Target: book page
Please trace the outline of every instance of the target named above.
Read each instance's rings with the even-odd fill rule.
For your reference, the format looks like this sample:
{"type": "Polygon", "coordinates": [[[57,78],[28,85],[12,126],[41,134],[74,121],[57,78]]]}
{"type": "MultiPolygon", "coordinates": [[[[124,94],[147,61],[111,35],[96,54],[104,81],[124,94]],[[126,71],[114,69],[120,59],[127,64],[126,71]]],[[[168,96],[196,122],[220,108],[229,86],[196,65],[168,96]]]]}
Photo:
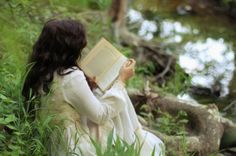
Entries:
{"type": "Polygon", "coordinates": [[[119,72],[123,64],[126,62],[127,58],[123,56],[120,56],[119,58],[113,65],[110,69],[110,70],[105,73],[101,79],[102,81],[97,82],[100,83],[99,85],[102,90],[107,90],[110,86],[111,88],[112,83],[115,81],[119,74],[119,72]]]}
{"type": "Polygon", "coordinates": [[[97,76],[98,81],[102,75],[108,70],[109,70],[109,69],[117,59],[117,57],[110,52],[109,53],[109,49],[97,49],[100,50],[91,60],[91,61],[88,62],[86,66],[92,74],[93,76],[97,76]]]}
{"type": "Polygon", "coordinates": [[[101,39],[91,51],[83,58],[81,62],[79,62],[79,65],[88,77],[96,77],[96,80],[98,85],[101,90],[105,91],[117,77],[119,73],[119,71],[121,67],[127,58],[123,55],[114,47],[109,42],[104,39],[101,39]]]}

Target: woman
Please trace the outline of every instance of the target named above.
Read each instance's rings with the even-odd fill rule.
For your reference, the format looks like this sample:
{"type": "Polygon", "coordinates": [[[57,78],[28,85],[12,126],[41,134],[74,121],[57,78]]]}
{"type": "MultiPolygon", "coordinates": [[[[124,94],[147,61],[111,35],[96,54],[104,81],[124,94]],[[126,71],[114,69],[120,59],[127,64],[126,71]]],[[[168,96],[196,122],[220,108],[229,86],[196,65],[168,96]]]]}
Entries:
{"type": "Polygon", "coordinates": [[[80,59],[82,50],[86,45],[87,41],[84,26],[76,20],[50,20],[45,24],[39,37],[33,47],[33,51],[29,61],[32,66],[27,75],[22,93],[27,100],[34,96],[41,98],[41,102],[39,116],[42,120],[49,115],[53,115],[53,124],[60,125],[63,129],[63,141],[59,141],[57,133],[52,134],[52,142],[55,146],[51,150],[51,155],[73,155],[96,156],[95,149],[90,140],[95,140],[101,144],[105,149],[108,135],[113,131],[114,138],[119,137],[126,142],[131,144],[138,140],[142,143],[142,148],[140,156],[149,156],[155,146],[155,156],[163,154],[161,147],[164,144],[154,135],[143,130],[138,120],[134,109],[125,89],[125,82],[134,75],[135,60],[131,59],[124,64],[120,70],[119,76],[115,83],[103,94],[97,92],[92,83],[88,81],[83,72],[77,65],[77,61],[80,59]]]}

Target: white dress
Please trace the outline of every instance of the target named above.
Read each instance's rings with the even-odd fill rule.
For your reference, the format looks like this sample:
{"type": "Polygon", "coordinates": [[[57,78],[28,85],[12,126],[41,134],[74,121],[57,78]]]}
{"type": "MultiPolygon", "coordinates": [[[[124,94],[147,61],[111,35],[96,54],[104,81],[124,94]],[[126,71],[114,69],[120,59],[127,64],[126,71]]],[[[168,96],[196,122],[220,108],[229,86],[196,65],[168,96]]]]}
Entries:
{"type": "MultiPolygon", "coordinates": [[[[66,147],[58,144],[53,141],[54,145],[51,149],[51,155],[59,156],[70,155],[96,156],[95,148],[91,142],[91,138],[97,141],[103,146],[101,147],[106,148],[107,138],[113,129],[114,130],[114,139],[118,136],[129,144],[134,143],[138,139],[142,144],[140,156],[150,156],[154,147],[155,147],[155,156],[164,156],[164,144],[160,139],[151,133],[144,130],[138,120],[136,113],[124,86],[118,81],[115,82],[112,87],[103,94],[96,91],[92,92],[88,85],[83,72],[75,67],[64,72],[70,72],[69,74],[62,76],[55,74],[51,93],[47,96],[41,98],[41,110],[39,114],[41,118],[51,115],[56,115],[54,122],[58,124],[64,128],[62,139],[65,141],[66,147]]],[[[56,133],[52,138],[57,138],[56,133]]]]}

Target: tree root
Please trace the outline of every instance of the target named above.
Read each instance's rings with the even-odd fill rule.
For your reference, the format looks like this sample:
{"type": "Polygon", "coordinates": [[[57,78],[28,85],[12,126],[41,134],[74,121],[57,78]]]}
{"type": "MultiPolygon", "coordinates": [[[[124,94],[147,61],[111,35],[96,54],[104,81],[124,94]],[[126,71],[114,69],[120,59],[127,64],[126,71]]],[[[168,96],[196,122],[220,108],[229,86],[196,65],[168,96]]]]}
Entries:
{"type": "MultiPolygon", "coordinates": [[[[192,103],[174,98],[176,97],[168,96],[163,97],[155,93],[151,92],[148,83],[144,88],[144,92],[134,91],[129,91],[130,96],[137,112],[139,112],[142,105],[145,103],[149,105],[151,110],[149,112],[158,108],[162,111],[167,112],[171,114],[175,114],[179,111],[185,111],[188,115],[190,123],[188,124],[189,130],[183,141],[183,136],[170,136],[162,133],[157,130],[154,130],[150,128],[145,120],[139,117],[140,121],[146,129],[152,132],[163,140],[169,150],[178,152],[175,154],[179,156],[184,156],[186,151],[201,156],[208,156],[213,153],[217,153],[220,147],[221,139],[225,131],[231,129],[235,129],[236,125],[231,121],[221,116],[217,107],[215,104],[204,105],[192,103]]],[[[155,63],[155,82],[163,83],[170,76],[175,72],[175,67],[176,59],[172,56],[162,52],[158,43],[147,42],[138,36],[128,31],[126,27],[126,12],[128,4],[128,0],[113,0],[111,8],[109,13],[112,20],[112,31],[114,37],[117,42],[134,49],[138,64],[139,63],[146,63],[143,61],[149,60],[155,63]]]]}
{"type": "MultiPolygon", "coordinates": [[[[142,92],[136,91],[129,91],[129,94],[132,100],[135,105],[136,111],[139,112],[140,108],[143,103],[147,103],[154,110],[158,108],[165,112],[167,112],[171,114],[175,114],[179,111],[185,111],[188,115],[190,121],[189,125],[191,128],[187,133],[186,137],[178,136],[170,136],[162,133],[157,130],[152,129],[145,123],[144,128],[153,133],[162,139],[165,143],[169,151],[177,151],[179,156],[184,155],[185,148],[190,153],[194,153],[200,156],[207,156],[213,153],[217,153],[220,148],[221,139],[223,134],[226,130],[231,130],[236,128],[236,125],[231,121],[221,116],[216,105],[214,104],[207,105],[195,104],[190,103],[187,101],[180,100],[174,97],[170,96],[160,97],[161,96],[156,97],[157,93],[147,92],[147,88],[146,91],[142,92]]],[[[140,123],[144,123],[143,121],[140,123]]]]}

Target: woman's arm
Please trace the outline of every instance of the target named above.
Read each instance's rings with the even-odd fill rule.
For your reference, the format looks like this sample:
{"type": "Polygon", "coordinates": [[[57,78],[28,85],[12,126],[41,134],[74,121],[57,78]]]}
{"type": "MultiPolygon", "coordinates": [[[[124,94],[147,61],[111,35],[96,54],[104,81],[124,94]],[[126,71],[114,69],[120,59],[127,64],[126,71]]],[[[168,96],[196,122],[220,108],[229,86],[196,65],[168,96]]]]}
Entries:
{"type": "Polygon", "coordinates": [[[81,71],[78,70],[73,72],[77,72],[75,76],[65,83],[63,91],[65,100],[73,106],[79,113],[84,115],[86,116],[92,121],[98,124],[101,124],[108,119],[117,116],[124,108],[126,103],[123,94],[122,90],[126,88],[122,85],[120,81],[118,81],[108,90],[106,92],[102,97],[98,100],[92,92],[88,84],[84,75],[81,71]]]}

